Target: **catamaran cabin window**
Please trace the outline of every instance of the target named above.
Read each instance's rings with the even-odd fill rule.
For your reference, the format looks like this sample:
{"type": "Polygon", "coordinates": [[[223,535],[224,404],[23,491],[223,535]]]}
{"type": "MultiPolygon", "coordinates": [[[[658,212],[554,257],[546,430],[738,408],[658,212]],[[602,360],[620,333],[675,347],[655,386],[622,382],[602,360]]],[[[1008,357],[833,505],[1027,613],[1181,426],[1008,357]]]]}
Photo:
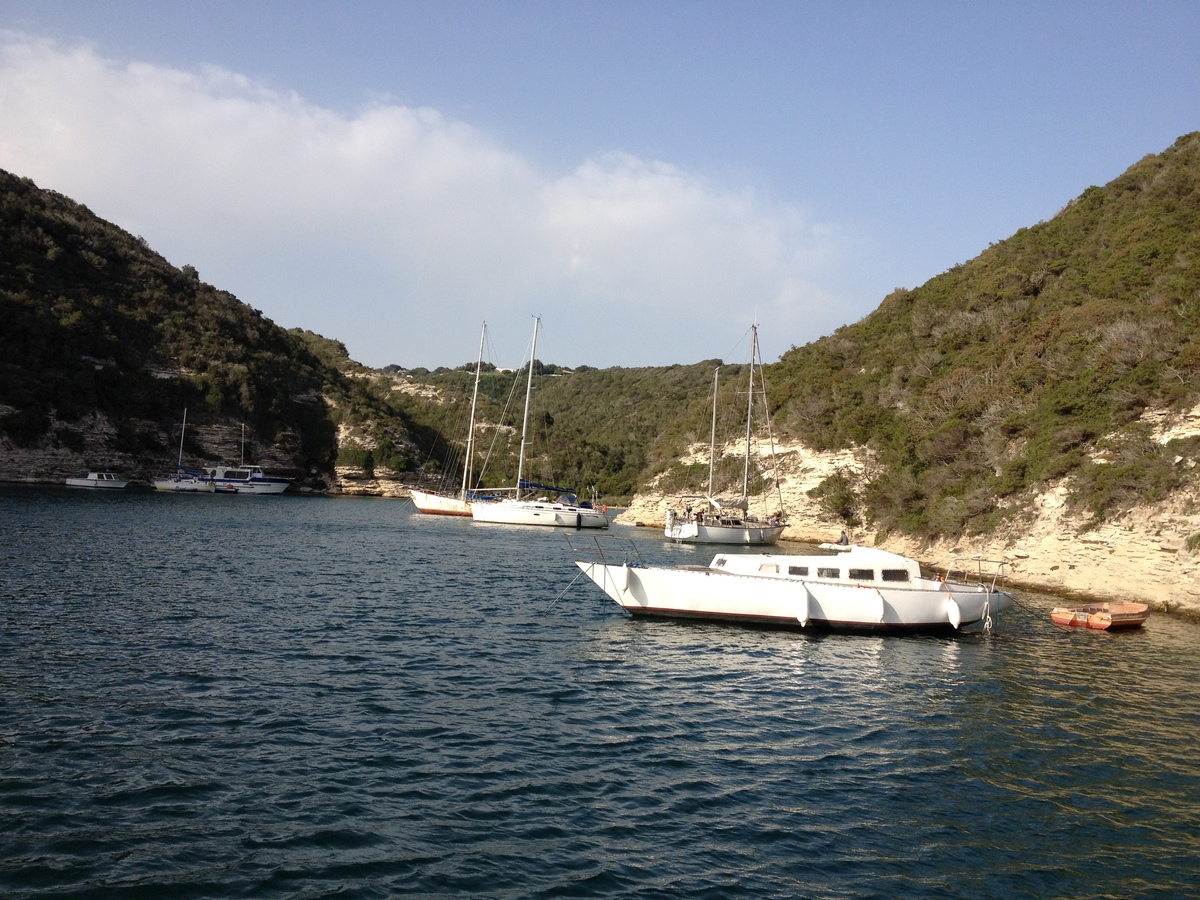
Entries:
{"type": "Polygon", "coordinates": [[[908,570],[884,569],[881,573],[882,580],[886,582],[907,582],[910,580],[908,570]]]}
{"type": "Polygon", "coordinates": [[[809,568],[806,566],[789,566],[788,571],[789,575],[798,576],[807,576],[809,572],[809,568]]]}
{"type": "Polygon", "coordinates": [[[836,579],[840,577],[840,568],[817,568],[817,577],[821,578],[836,579]]]}
{"type": "Polygon", "coordinates": [[[850,579],[854,581],[873,581],[875,577],[873,569],[857,569],[851,568],[848,574],[850,579]]]}
{"type": "Polygon", "coordinates": [[[769,564],[765,563],[759,565],[759,570],[761,573],[774,574],[779,574],[779,564],[769,564]]]}

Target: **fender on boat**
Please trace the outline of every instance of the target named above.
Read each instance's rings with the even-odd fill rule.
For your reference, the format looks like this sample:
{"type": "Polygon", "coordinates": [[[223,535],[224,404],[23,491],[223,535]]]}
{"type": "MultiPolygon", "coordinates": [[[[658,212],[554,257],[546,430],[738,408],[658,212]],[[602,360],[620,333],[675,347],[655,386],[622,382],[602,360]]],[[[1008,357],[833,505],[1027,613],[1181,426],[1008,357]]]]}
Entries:
{"type": "Polygon", "coordinates": [[[619,567],[619,574],[616,580],[618,588],[622,591],[628,590],[630,579],[630,567],[626,564],[619,567]]]}
{"type": "Polygon", "coordinates": [[[806,587],[796,614],[797,621],[801,627],[806,627],[808,623],[810,615],[810,595],[806,587]]]}
{"type": "Polygon", "coordinates": [[[955,599],[948,595],[945,601],[946,612],[948,621],[956,630],[960,627],[962,620],[962,611],[955,599]]]}

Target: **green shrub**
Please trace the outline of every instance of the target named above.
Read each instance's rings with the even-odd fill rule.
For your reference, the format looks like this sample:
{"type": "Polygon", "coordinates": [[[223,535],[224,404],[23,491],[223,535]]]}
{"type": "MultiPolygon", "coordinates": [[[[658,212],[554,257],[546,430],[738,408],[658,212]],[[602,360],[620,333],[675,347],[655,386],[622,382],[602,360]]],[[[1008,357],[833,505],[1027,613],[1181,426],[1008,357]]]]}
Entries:
{"type": "Polygon", "coordinates": [[[849,526],[857,526],[861,524],[861,518],[858,511],[861,503],[857,479],[851,471],[839,469],[826,478],[815,488],[808,491],[808,495],[818,500],[823,509],[849,526]]]}

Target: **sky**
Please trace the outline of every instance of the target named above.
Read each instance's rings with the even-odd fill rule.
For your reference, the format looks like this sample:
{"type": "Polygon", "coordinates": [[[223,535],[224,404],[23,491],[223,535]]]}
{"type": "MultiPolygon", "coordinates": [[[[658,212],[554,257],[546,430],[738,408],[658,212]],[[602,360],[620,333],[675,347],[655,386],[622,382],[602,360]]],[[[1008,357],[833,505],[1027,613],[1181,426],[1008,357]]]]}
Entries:
{"type": "Polygon", "coordinates": [[[281,2],[266,0],[0,0],[0,167],[67,195],[276,321],[343,341],[353,359],[371,366],[455,366],[475,361],[481,321],[488,321],[488,361],[515,367],[527,352],[533,316],[541,316],[537,358],[565,366],[651,366],[749,358],[749,326],[756,321],[766,361],[866,316],[896,287],[914,288],[1025,227],[1052,217],[1073,198],[1200,127],[1200,3],[1191,2],[712,2],[708,0],[580,0],[281,2]]]}

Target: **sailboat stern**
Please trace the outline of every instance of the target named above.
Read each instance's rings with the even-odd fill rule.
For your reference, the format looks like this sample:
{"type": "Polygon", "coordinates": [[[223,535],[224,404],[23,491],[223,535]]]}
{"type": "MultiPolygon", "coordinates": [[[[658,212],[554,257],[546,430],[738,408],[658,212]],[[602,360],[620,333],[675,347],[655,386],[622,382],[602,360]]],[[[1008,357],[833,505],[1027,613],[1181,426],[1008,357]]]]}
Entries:
{"type": "Polygon", "coordinates": [[[948,594],[945,603],[947,620],[956,630],[967,626],[985,622],[992,616],[1013,606],[1014,600],[1011,594],[1001,590],[985,588],[970,590],[966,590],[956,587],[948,594]]]}

